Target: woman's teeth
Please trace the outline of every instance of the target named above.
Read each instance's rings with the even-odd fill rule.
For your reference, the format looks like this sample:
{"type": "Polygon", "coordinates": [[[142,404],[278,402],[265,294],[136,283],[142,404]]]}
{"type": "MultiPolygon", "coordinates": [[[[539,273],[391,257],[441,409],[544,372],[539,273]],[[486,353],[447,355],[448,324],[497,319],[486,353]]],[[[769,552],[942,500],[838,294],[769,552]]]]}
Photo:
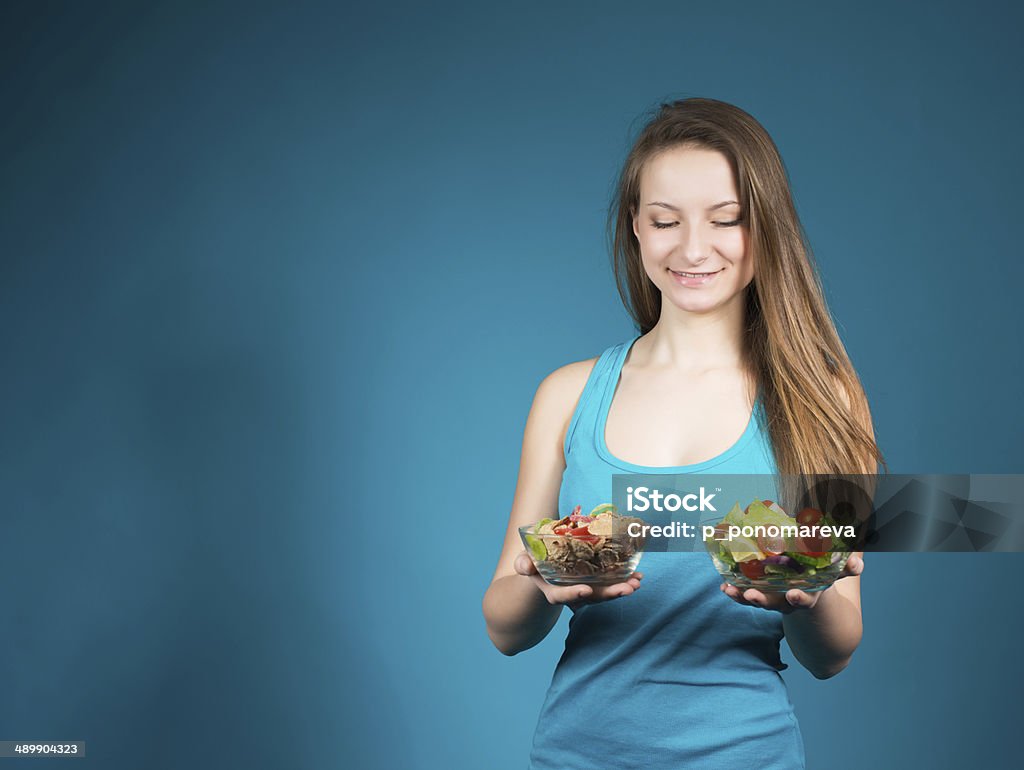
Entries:
{"type": "Polygon", "coordinates": [[[671,272],[682,276],[696,278],[702,277],[716,273],[717,271],[698,273],[690,273],[672,270],[671,272]]]}

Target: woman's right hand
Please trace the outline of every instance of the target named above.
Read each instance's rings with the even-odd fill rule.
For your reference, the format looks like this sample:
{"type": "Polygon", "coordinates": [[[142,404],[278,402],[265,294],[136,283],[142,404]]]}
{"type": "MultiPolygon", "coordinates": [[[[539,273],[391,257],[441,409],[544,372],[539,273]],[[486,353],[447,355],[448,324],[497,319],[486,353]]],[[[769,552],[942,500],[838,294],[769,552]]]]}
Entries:
{"type": "Polygon", "coordinates": [[[515,558],[514,567],[517,574],[530,577],[545,596],[549,604],[569,606],[572,611],[585,604],[597,603],[628,595],[639,590],[643,576],[641,572],[635,572],[624,582],[608,585],[600,585],[578,584],[566,586],[558,586],[550,584],[541,577],[528,553],[524,550],[515,558]]]}

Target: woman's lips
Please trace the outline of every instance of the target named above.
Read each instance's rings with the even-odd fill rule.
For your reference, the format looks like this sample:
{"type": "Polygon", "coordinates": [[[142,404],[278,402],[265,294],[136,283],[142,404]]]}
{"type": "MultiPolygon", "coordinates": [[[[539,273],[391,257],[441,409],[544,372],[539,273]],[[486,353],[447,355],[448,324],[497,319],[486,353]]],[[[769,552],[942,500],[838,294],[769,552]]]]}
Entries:
{"type": "Polygon", "coordinates": [[[697,287],[706,285],[712,282],[722,269],[715,271],[707,271],[690,273],[679,272],[669,269],[674,281],[681,285],[691,287],[697,287]]]}

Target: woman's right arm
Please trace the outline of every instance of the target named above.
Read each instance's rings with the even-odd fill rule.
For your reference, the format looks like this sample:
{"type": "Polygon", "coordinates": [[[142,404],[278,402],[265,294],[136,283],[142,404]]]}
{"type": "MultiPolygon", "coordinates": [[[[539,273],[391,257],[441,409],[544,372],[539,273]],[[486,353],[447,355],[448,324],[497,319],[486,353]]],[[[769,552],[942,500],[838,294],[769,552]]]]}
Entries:
{"type": "Polygon", "coordinates": [[[537,389],[525,428],[517,484],[503,547],[495,573],[483,599],[483,609],[488,635],[499,651],[507,655],[514,655],[538,644],[557,622],[563,605],[571,606],[628,595],[639,588],[642,575],[636,572],[628,581],[609,586],[552,586],[541,578],[523,547],[517,528],[539,521],[542,517],[558,518],[558,497],[565,464],[563,445],[569,422],[596,358],[564,366],[548,375],[537,389]]]}

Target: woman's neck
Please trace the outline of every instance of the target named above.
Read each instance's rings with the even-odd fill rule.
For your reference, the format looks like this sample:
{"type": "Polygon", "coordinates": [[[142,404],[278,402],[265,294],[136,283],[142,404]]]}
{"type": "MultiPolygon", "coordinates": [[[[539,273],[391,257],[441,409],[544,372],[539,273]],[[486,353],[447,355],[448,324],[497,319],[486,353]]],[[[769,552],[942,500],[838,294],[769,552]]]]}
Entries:
{"type": "Polygon", "coordinates": [[[642,364],[688,371],[734,367],[745,368],[744,349],[744,296],[742,292],[726,305],[712,312],[699,314],[685,311],[668,302],[663,302],[659,321],[645,337],[646,342],[641,351],[642,364]]]}

